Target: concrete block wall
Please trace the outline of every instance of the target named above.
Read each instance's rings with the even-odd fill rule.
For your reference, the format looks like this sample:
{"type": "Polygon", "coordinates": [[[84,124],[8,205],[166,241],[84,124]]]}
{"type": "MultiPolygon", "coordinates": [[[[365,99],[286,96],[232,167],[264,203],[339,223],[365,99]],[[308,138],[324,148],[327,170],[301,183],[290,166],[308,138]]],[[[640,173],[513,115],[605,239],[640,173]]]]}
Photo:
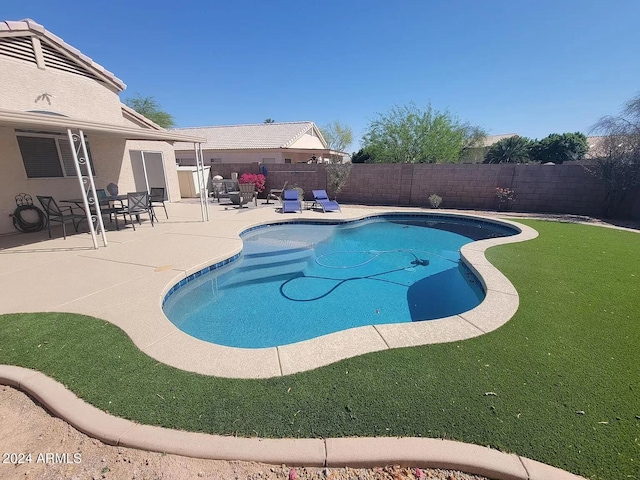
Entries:
{"type": "MultiPolygon", "coordinates": [[[[265,186],[265,193],[274,188],[281,189],[286,181],[288,183],[287,188],[297,186],[301,187],[304,191],[305,200],[312,200],[313,196],[311,191],[314,189],[326,189],[326,170],[324,165],[320,164],[266,164],[267,172],[265,186]]],[[[260,164],[255,162],[251,163],[231,163],[213,164],[211,167],[211,176],[220,175],[224,178],[230,178],[233,172],[238,173],[239,178],[244,173],[261,173],[260,164]]],[[[265,197],[266,193],[260,196],[265,197]]]]}
{"type": "MultiPolygon", "coordinates": [[[[496,187],[512,188],[516,193],[516,198],[510,209],[523,212],[560,213],[599,216],[603,213],[605,190],[602,181],[592,176],[579,164],[548,165],[534,164],[353,164],[347,183],[337,197],[339,202],[378,205],[388,205],[429,207],[429,196],[435,193],[443,198],[442,208],[479,209],[498,209],[498,200],[495,193],[496,187]]],[[[325,164],[278,164],[268,166],[266,189],[281,188],[286,180],[290,186],[298,185],[305,190],[305,199],[312,199],[311,189],[326,189],[333,199],[333,193],[327,187],[327,176],[325,164]]],[[[246,164],[221,164],[212,166],[212,170],[227,178],[234,172],[259,173],[259,163],[246,164]]],[[[628,208],[623,208],[624,216],[639,217],[640,191],[629,195],[628,208]]]]}

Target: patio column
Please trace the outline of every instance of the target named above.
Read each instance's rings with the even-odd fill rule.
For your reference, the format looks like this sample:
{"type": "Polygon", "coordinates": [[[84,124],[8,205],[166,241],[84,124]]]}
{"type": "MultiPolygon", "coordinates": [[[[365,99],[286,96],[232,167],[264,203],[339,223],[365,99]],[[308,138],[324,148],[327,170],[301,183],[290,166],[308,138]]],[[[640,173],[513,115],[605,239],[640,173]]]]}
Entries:
{"type": "Polygon", "coordinates": [[[200,143],[194,143],[194,150],[196,162],[196,169],[199,188],[200,194],[200,201],[201,209],[202,221],[209,221],[209,217],[207,199],[206,182],[204,172],[204,164],[201,145],[200,143]]]}
{"type": "Polygon", "coordinates": [[[73,133],[71,128],[67,128],[67,132],[73,158],[75,168],[79,183],[85,211],[94,247],[97,250],[98,244],[94,221],[97,221],[101,234],[104,246],[107,246],[107,241],[99,203],[97,198],[93,175],[84,137],[83,130],[78,130],[78,133],[73,133]],[[96,211],[95,215],[91,214],[90,204],[95,206],[96,211]],[[83,175],[81,165],[85,166],[87,175],[83,175]],[[87,185],[91,193],[91,201],[87,193],[87,185]]]}

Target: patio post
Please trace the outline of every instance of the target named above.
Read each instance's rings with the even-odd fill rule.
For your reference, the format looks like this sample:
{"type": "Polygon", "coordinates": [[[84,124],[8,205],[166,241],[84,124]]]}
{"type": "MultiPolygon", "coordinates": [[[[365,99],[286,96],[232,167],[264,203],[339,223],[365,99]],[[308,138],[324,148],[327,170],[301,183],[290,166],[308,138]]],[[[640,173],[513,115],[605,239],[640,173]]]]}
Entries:
{"type": "Polygon", "coordinates": [[[196,162],[196,169],[198,185],[200,193],[200,200],[202,221],[208,221],[209,219],[207,202],[206,195],[206,187],[204,187],[204,169],[201,146],[200,142],[198,144],[194,143],[194,150],[196,162]]]}
{"type": "Polygon", "coordinates": [[[93,243],[95,249],[97,249],[98,245],[95,227],[93,221],[97,220],[101,233],[104,246],[108,246],[100,209],[99,201],[96,201],[97,197],[90,163],[83,131],[78,129],[78,133],[73,133],[71,128],[67,128],[67,132],[75,167],[76,173],[78,178],[85,211],[93,243]],[[89,184],[93,204],[96,209],[96,216],[92,215],[90,208],[90,202],[84,185],[89,184]],[[86,176],[82,174],[81,165],[85,165],[87,174],[86,176]],[[76,148],[76,142],[78,142],[78,146],[76,148]]]}
{"type": "Polygon", "coordinates": [[[201,144],[199,144],[200,160],[202,171],[202,182],[200,190],[201,192],[202,202],[204,209],[206,221],[209,221],[208,198],[208,190],[207,186],[208,182],[205,177],[204,162],[203,153],[201,144]]]}
{"type": "Polygon", "coordinates": [[[149,186],[148,177],[144,153],[145,152],[141,150],[141,155],[143,170],[146,188],[147,193],[150,194],[150,190],[149,186]]]}

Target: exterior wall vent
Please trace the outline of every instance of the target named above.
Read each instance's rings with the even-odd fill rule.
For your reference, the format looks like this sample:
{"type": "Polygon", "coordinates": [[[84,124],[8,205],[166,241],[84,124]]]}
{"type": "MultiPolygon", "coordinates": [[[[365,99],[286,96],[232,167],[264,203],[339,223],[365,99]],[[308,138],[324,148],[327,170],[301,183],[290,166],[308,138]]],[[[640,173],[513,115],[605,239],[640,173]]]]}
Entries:
{"type": "Polygon", "coordinates": [[[0,37],[0,55],[24,61],[35,64],[37,63],[36,58],[31,39],[29,36],[16,36],[14,37],[0,37]]]}

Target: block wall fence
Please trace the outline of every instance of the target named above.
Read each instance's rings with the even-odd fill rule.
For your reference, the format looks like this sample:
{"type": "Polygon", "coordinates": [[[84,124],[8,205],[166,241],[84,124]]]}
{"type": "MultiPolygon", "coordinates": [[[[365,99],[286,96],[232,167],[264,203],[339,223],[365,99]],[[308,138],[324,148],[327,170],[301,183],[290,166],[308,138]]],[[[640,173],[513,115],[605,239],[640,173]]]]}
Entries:
{"type": "MultiPolygon", "coordinates": [[[[347,183],[337,197],[338,202],[362,204],[429,207],[428,197],[434,193],[444,198],[440,208],[492,210],[499,206],[495,191],[496,187],[507,187],[516,191],[516,198],[511,207],[513,211],[601,216],[603,212],[605,193],[603,182],[591,175],[580,164],[545,165],[533,164],[353,164],[347,183]]],[[[321,164],[267,164],[266,189],[282,187],[286,181],[289,186],[299,186],[305,190],[305,199],[312,200],[312,189],[326,189],[332,199],[334,194],[327,187],[326,166],[321,164]]],[[[260,165],[256,163],[213,164],[211,174],[230,178],[232,172],[243,173],[260,173],[260,165]]],[[[640,218],[640,190],[629,196],[621,211],[621,216],[628,218],[640,218]]]]}

